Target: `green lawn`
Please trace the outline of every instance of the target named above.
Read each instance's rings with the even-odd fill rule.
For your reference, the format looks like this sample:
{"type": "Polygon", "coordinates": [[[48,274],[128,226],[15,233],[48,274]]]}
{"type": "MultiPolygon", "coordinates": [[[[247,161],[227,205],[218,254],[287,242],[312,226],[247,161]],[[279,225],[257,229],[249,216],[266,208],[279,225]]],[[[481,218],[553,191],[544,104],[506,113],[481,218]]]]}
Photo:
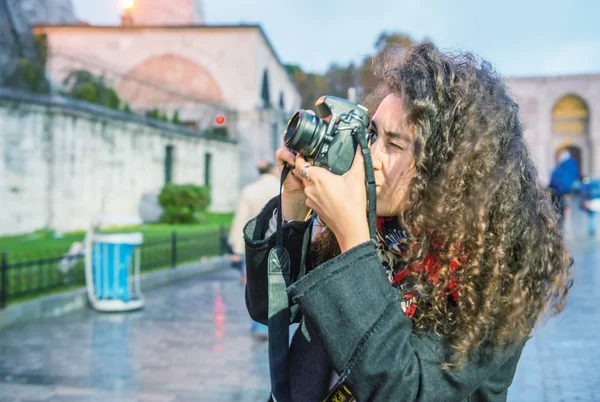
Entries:
{"type": "MultiPolygon", "coordinates": [[[[57,236],[51,232],[42,230],[27,235],[4,237],[0,237],[0,251],[6,252],[12,261],[26,259],[44,258],[50,256],[59,256],[67,252],[72,243],[78,241],[84,241],[85,231],[67,233],[57,236]]],[[[174,230],[178,235],[197,234],[216,231],[222,226],[226,228],[231,225],[233,214],[207,214],[205,222],[201,224],[156,224],[107,230],[105,232],[118,231],[139,231],[143,233],[145,241],[159,240],[169,238],[174,230]]]]}

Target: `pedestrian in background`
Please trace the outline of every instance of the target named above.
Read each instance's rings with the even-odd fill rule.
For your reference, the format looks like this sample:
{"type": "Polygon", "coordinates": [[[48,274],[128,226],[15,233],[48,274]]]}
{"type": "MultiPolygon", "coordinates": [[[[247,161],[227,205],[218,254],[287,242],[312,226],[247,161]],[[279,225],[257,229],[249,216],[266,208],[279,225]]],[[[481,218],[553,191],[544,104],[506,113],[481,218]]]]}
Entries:
{"type": "MultiPolygon", "coordinates": [[[[279,179],[280,175],[279,168],[273,163],[266,161],[261,161],[257,166],[259,175],[258,179],[245,187],[242,191],[230,230],[228,242],[230,249],[230,258],[232,262],[232,267],[240,270],[240,283],[245,285],[246,281],[245,246],[243,235],[243,228],[246,223],[259,214],[267,202],[279,193],[279,179]]],[[[268,339],[268,330],[267,326],[252,320],[252,333],[257,337],[264,340],[268,339]]]]}
{"type": "Polygon", "coordinates": [[[594,236],[596,231],[596,218],[599,211],[600,213],[600,179],[593,179],[586,177],[582,180],[580,189],[581,199],[581,208],[588,213],[588,233],[590,236],[594,236]]]}
{"type": "Polygon", "coordinates": [[[551,174],[549,189],[554,206],[560,212],[560,219],[559,223],[561,227],[564,225],[564,220],[565,214],[568,204],[568,198],[572,191],[574,184],[579,181],[579,167],[576,161],[571,156],[570,152],[566,149],[559,149],[556,162],[557,163],[551,174]]]}

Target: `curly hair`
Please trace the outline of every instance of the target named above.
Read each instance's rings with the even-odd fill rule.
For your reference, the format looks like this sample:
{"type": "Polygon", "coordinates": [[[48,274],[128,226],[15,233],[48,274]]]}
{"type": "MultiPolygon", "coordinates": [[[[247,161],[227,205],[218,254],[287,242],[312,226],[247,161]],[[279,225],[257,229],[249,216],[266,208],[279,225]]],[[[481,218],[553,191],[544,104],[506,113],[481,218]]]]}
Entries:
{"type": "MultiPolygon", "coordinates": [[[[424,292],[417,300],[417,315],[411,318],[416,332],[436,332],[449,342],[452,358],[443,363],[448,368],[462,366],[481,345],[496,347],[508,346],[525,340],[546,312],[558,313],[562,311],[572,280],[570,272],[572,261],[563,243],[558,217],[545,190],[538,181],[538,175],[524,140],[518,105],[511,97],[502,79],[489,64],[468,53],[443,53],[427,42],[405,49],[388,48],[375,67],[380,83],[365,99],[365,104],[373,111],[385,96],[392,93],[403,98],[409,123],[415,131],[414,155],[416,170],[409,189],[409,209],[402,216],[410,233],[406,266],[420,260],[430,252],[435,252],[441,265],[436,283],[421,271],[412,272],[413,278],[424,292]],[[449,302],[447,288],[454,279],[458,296],[455,302],[449,302]],[[461,260],[460,269],[450,270],[451,260],[461,260]]],[[[318,263],[340,252],[334,238],[330,231],[315,241],[318,263]]]]}

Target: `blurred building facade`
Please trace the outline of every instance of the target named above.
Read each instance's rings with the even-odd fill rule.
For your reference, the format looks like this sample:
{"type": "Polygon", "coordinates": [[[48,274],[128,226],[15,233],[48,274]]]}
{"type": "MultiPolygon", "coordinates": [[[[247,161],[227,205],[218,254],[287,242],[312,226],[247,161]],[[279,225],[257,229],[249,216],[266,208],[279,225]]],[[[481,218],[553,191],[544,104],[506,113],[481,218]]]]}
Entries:
{"type": "Polygon", "coordinates": [[[568,148],[572,156],[579,162],[581,176],[589,176],[600,177],[600,109],[600,74],[512,78],[505,80],[520,105],[521,117],[525,127],[525,136],[533,158],[538,168],[543,184],[547,184],[552,170],[555,165],[556,151],[560,148],[568,148]]]}

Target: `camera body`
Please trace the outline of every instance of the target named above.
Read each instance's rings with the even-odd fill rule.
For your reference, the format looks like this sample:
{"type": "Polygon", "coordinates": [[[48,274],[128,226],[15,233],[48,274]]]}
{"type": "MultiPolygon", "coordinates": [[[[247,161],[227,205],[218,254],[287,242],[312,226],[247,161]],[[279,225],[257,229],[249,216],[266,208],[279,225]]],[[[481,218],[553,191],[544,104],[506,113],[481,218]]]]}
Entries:
{"type": "Polygon", "coordinates": [[[368,131],[370,120],[367,109],[363,106],[338,97],[328,96],[322,96],[315,104],[318,116],[306,110],[302,109],[295,113],[288,123],[284,136],[284,143],[286,147],[301,154],[306,158],[311,158],[314,165],[325,168],[335,174],[341,175],[347,172],[350,168],[354,159],[358,142],[356,136],[363,136],[368,144],[368,131]]]}

